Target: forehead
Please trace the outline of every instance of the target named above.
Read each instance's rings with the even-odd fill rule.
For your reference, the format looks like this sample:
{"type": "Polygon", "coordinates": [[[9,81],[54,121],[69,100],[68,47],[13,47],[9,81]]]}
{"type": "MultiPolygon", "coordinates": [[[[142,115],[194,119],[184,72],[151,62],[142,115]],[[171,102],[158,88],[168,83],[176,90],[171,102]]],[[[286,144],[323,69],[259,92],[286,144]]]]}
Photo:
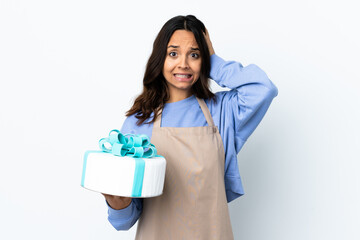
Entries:
{"type": "Polygon", "coordinates": [[[198,45],[195,38],[193,33],[191,31],[183,30],[176,30],[171,37],[169,41],[168,46],[171,45],[180,46],[187,47],[185,46],[193,47],[197,47],[198,45]]]}

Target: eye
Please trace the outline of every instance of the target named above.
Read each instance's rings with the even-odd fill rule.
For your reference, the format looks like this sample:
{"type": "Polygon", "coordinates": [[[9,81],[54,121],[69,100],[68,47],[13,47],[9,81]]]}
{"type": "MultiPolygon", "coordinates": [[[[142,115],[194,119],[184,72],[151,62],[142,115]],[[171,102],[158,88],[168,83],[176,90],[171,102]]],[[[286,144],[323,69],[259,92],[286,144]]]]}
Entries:
{"type": "Polygon", "coordinates": [[[169,56],[173,57],[177,56],[177,53],[175,52],[171,52],[170,51],[169,56]]]}
{"type": "Polygon", "coordinates": [[[191,57],[196,58],[196,59],[200,57],[201,56],[197,53],[193,53],[192,52],[191,57]]]}

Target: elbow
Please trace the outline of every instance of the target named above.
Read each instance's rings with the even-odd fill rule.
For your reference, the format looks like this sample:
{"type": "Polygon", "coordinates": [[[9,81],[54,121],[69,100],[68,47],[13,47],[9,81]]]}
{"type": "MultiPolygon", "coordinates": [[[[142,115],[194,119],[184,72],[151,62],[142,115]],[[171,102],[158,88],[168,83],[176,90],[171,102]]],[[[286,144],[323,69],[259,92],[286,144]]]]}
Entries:
{"type": "Polygon", "coordinates": [[[262,100],[262,104],[260,105],[269,105],[272,101],[278,94],[278,90],[276,86],[272,84],[272,86],[270,87],[266,87],[266,90],[264,92],[263,98],[262,100]]]}
{"type": "Polygon", "coordinates": [[[269,106],[274,98],[277,96],[278,92],[278,90],[276,86],[272,84],[268,87],[269,86],[263,86],[263,87],[258,89],[257,100],[255,104],[254,104],[256,107],[256,109],[261,107],[262,106],[269,106]]]}
{"type": "Polygon", "coordinates": [[[271,102],[278,94],[278,89],[271,80],[267,78],[267,81],[264,81],[263,88],[263,97],[265,102],[271,102]]]}
{"type": "Polygon", "coordinates": [[[278,89],[273,82],[269,79],[267,75],[261,68],[254,64],[250,64],[249,66],[252,70],[254,74],[254,75],[257,79],[258,83],[259,83],[265,87],[265,94],[266,98],[271,100],[278,95],[278,89]]]}
{"type": "Polygon", "coordinates": [[[267,94],[267,98],[269,98],[271,100],[277,96],[278,94],[278,88],[269,80],[270,83],[268,87],[267,86],[268,90],[266,96],[267,94]]]}

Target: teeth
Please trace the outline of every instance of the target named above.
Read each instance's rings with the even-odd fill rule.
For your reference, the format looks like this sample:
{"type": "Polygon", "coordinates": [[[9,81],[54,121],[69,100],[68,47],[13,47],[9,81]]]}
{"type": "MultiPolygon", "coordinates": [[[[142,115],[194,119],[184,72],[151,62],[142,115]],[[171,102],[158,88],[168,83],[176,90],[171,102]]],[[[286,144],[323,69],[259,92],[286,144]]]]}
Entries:
{"type": "Polygon", "coordinates": [[[192,75],[187,75],[175,74],[176,77],[185,78],[190,78],[191,76],[192,75]]]}

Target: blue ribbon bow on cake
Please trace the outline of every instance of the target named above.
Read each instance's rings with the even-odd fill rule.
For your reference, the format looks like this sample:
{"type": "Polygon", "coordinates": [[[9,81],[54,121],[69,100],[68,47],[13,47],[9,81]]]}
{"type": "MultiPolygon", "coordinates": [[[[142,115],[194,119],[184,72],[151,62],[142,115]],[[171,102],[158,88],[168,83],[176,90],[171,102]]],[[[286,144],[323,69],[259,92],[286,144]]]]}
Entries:
{"type": "Polygon", "coordinates": [[[149,158],[157,156],[157,151],[154,145],[150,143],[148,136],[143,134],[139,135],[135,134],[127,134],[123,135],[119,130],[113,130],[109,132],[109,137],[100,139],[99,146],[102,151],[111,153],[117,156],[127,156],[137,158],[149,158]]]}

